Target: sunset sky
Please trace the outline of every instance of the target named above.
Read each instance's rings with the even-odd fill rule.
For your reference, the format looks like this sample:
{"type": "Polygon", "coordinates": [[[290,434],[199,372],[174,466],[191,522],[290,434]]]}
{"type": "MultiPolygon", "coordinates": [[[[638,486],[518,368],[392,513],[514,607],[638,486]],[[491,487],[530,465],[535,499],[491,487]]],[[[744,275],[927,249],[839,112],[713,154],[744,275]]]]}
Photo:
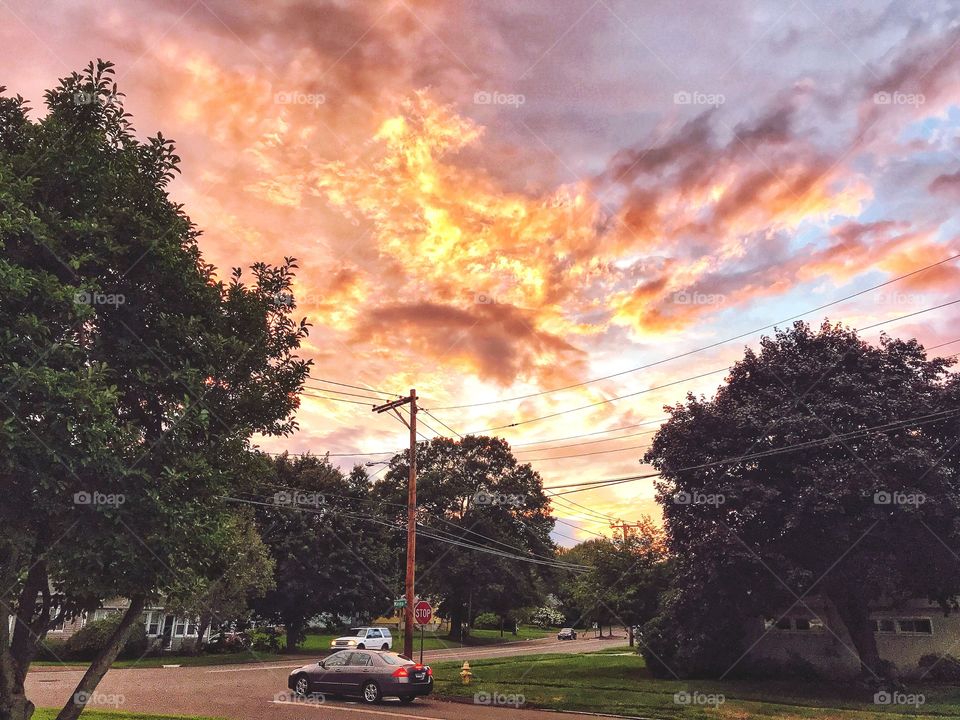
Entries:
{"type": "MultiPolygon", "coordinates": [[[[315,360],[309,394],[358,393],[330,381],[400,393],[414,387],[434,416],[461,434],[523,422],[498,432],[553,485],[650,471],[638,463],[666,404],[717,389],[728,367],[761,333],[726,343],[720,341],[784,320],[959,253],[960,149],[960,16],[949,2],[695,2],[620,0],[300,0],[238,5],[230,0],[94,2],[0,0],[0,85],[29,99],[39,115],[43,90],[96,57],[112,60],[138,134],[173,137],[183,161],[171,193],[204,232],[200,247],[218,268],[298,257],[297,312],[313,324],[304,353],[315,360]]],[[[406,431],[397,420],[361,405],[304,396],[297,436],[262,441],[268,451],[334,453],[341,467],[384,458],[406,443],[406,431]]],[[[805,316],[818,325],[826,316],[859,329],[960,298],[956,260],[805,316]]],[[[591,511],[557,501],[559,543],[609,529],[605,516],[630,520],[657,512],[650,479],[568,497],[591,511]]],[[[960,304],[864,331],[874,341],[882,331],[936,345],[960,339],[960,304]]]]}

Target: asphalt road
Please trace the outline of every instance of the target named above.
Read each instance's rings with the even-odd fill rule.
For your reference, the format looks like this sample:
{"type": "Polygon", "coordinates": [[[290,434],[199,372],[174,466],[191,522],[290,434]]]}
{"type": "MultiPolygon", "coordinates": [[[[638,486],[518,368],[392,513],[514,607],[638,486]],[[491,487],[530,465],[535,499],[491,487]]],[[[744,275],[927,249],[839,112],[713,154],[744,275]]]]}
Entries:
{"type": "MultiPolygon", "coordinates": [[[[306,663],[304,659],[294,659],[289,663],[272,663],[201,667],[112,669],[100,684],[87,707],[168,714],[201,715],[230,718],[234,720],[337,720],[380,720],[386,716],[400,719],[433,718],[440,720],[477,720],[481,718],[509,718],[513,720],[557,720],[564,718],[583,720],[583,716],[510,707],[506,708],[441,701],[430,697],[402,707],[396,699],[371,707],[347,700],[329,700],[323,703],[305,702],[292,697],[285,684],[289,671],[306,663]]],[[[549,653],[592,652],[622,643],[624,639],[600,640],[589,638],[559,642],[553,637],[538,640],[517,642],[495,647],[454,648],[424,652],[424,662],[478,660],[485,658],[549,653]]],[[[72,694],[82,674],[79,670],[40,668],[29,673],[27,681],[28,696],[39,706],[62,706],[72,694]]]]}

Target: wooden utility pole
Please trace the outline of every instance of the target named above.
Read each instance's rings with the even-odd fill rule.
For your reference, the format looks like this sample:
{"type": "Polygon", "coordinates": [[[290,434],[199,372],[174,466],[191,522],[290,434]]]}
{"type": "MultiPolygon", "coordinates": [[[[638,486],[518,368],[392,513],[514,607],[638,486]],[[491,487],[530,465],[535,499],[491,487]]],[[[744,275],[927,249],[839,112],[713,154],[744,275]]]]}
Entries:
{"type": "Polygon", "coordinates": [[[416,476],[417,472],[416,457],[417,435],[416,425],[417,407],[417,397],[415,389],[411,389],[409,396],[373,408],[374,412],[380,413],[392,410],[410,430],[409,469],[407,515],[407,546],[404,621],[404,647],[403,656],[413,659],[414,632],[415,572],[416,537],[416,476]],[[408,422],[396,409],[409,402],[410,421],[408,422]]]}
{"type": "MultiPolygon", "coordinates": [[[[614,530],[620,527],[622,534],[623,550],[629,551],[629,544],[628,540],[631,535],[630,530],[634,528],[638,528],[642,527],[642,523],[628,523],[621,521],[618,523],[611,523],[610,527],[614,530]]],[[[634,628],[632,624],[627,627],[629,648],[634,646],[634,628]]]]}

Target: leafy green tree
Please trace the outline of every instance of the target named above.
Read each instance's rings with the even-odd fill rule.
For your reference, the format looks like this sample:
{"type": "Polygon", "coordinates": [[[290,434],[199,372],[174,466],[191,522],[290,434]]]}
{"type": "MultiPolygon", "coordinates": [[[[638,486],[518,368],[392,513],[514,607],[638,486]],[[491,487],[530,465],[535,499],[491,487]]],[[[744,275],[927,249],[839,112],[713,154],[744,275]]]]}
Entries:
{"type": "MultiPolygon", "coordinates": [[[[470,612],[491,611],[506,618],[512,610],[542,603],[551,582],[556,549],[550,537],[554,523],[540,477],[528,464],[519,464],[504,439],[469,435],[458,441],[440,437],[417,445],[418,494],[417,593],[439,598],[439,613],[451,620],[451,633],[456,635],[470,612]],[[538,562],[526,562],[503,555],[532,557],[538,562]],[[467,548],[462,544],[486,547],[491,553],[467,548]]],[[[376,496],[397,527],[405,527],[409,451],[393,457],[384,479],[376,484],[376,496]]],[[[400,553],[406,535],[399,534],[396,549],[400,553]]]]}
{"type": "Polygon", "coordinates": [[[171,142],[159,135],[141,142],[135,136],[112,77],[112,64],[101,61],[64,79],[46,95],[47,115],[32,122],[23,98],[0,97],[0,289],[4,294],[0,317],[0,479],[5,494],[0,509],[0,579],[5,592],[0,598],[0,720],[27,720],[35,709],[23,691],[26,673],[52,623],[94,610],[104,598],[122,595],[131,603],[60,713],[59,720],[75,720],[83,708],[81,699],[94,689],[138,623],[145,605],[214,578],[215,559],[231,551],[220,530],[235,511],[219,499],[234,492],[249,458],[249,440],[255,433],[281,435],[296,429],[292,414],[309,365],[294,354],[308,329],[291,318],[292,304],[285,301],[296,265],[291,258],[278,267],[254,264],[252,285],[244,282],[239,268],[224,282],[203,259],[197,244],[199,232],[166,191],[179,162],[171,142]]]}
{"type": "Polygon", "coordinates": [[[628,528],[625,536],[622,530],[612,538],[598,538],[585,541],[568,550],[564,555],[563,560],[590,567],[589,571],[564,577],[559,594],[566,617],[576,626],[583,626],[589,622],[597,622],[602,636],[604,625],[612,626],[615,622],[630,628],[649,621],[656,612],[661,594],[667,588],[669,571],[663,533],[647,517],[640,522],[628,528]]]}
{"type": "Polygon", "coordinates": [[[747,351],[712,400],[688,395],[686,402],[667,409],[671,417],[660,430],[645,458],[661,473],[657,497],[663,509],[669,547],[677,562],[676,578],[663,615],[644,635],[663,665],[673,672],[726,673],[743,653],[743,621],[748,617],[775,616],[815,594],[828,600],[839,622],[830,631],[848,636],[867,678],[884,685],[892,669],[879,655],[869,619],[870,604],[880,600],[896,604],[914,597],[927,597],[948,609],[960,590],[960,497],[956,492],[960,478],[957,453],[957,377],[949,375],[949,360],[930,358],[917,342],[884,338],[873,347],[847,328],[825,322],[817,331],[798,323],[762,340],[759,352],[747,351]]]}
{"type": "Polygon", "coordinates": [[[169,612],[198,618],[196,640],[192,650],[198,653],[202,647],[202,639],[209,628],[217,628],[226,622],[242,619],[248,610],[250,600],[260,598],[274,587],[274,562],[253,521],[252,512],[238,510],[235,516],[220,528],[222,539],[218,542],[225,552],[212,559],[212,567],[208,577],[196,578],[196,586],[184,589],[183,596],[171,596],[166,603],[169,612]]]}
{"type": "Polygon", "coordinates": [[[274,563],[274,588],[251,603],[258,617],[284,624],[286,632],[286,650],[291,652],[302,642],[309,620],[321,615],[348,618],[356,616],[372,618],[389,608],[394,591],[385,580],[392,572],[392,554],[379,509],[370,502],[371,486],[365,471],[358,467],[347,477],[326,459],[313,456],[292,457],[284,455],[274,459],[271,472],[261,482],[256,508],[257,523],[274,563]]]}

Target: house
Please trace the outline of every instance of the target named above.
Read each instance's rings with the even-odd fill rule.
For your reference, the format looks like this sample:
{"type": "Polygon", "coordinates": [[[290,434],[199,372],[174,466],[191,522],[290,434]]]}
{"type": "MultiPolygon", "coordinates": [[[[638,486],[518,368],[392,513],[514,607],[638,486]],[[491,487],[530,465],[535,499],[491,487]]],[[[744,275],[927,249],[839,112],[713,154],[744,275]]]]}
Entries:
{"type": "MultiPolygon", "coordinates": [[[[146,609],[143,614],[143,621],[148,639],[153,640],[160,650],[176,651],[185,645],[196,641],[198,629],[197,619],[166,612],[163,607],[153,606],[146,609]]],[[[89,616],[84,615],[50,629],[47,636],[49,641],[64,641],[92,620],[100,620],[115,614],[124,612],[129,605],[129,601],[121,598],[115,598],[105,602],[89,616]]],[[[205,632],[204,639],[209,639],[210,631],[205,632]]]]}
{"type": "MultiPolygon", "coordinates": [[[[796,605],[783,617],[763,619],[757,618],[748,623],[746,641],[747,652],[745,660],[756,665],[807,662],[824,675],[852,677],[859,674],[860,666],[855,647],[844,626],[827,603],[819,598],[811,597],[796,605]]],[[[878,605],[869,613],[881,658],[894,664],[901,677],[921,677],[926,670],[920,666],[920,659],[926,655],[960,654],[960,614],[954,612],[946,616],[938,604],[916,599],[898,607],[878,605]]]]}

